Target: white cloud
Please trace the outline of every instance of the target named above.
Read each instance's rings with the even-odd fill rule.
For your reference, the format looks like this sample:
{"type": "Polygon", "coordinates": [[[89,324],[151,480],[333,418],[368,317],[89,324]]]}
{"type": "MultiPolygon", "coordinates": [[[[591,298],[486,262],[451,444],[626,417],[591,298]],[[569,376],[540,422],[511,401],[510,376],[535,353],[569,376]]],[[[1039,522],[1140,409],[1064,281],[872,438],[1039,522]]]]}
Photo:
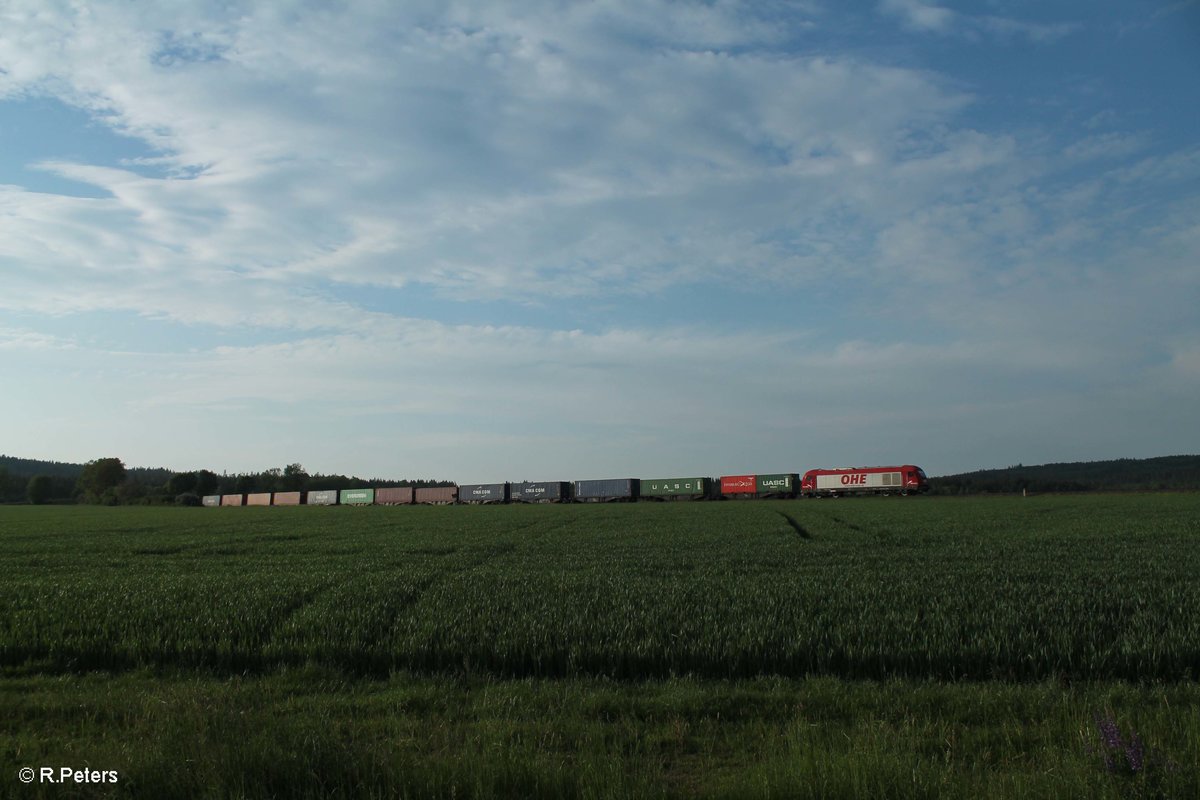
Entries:
{"type": "MultiPolygon", "coordinates": [[[[0,344],[7,355],[76,346],[54,369],[79,371],[79,384],[105,387],[126,416],[231,430],[213,439],[206,463],[251,468],[298,458],[279,443],[314,438],[330,459],[347,436],[383,470],[390,455],[355,426],[384,428],[449,475],[479,446],[479,479],[500,478],[512,441],[494,422],[502,414],[543,443],[523,469],[564,467],[577,452],[623,472],[632,453],[663,445],[655,469],[674,473],[719,451],[747,470],[757,455],[810,448],[822,462],[849,438],[838,423],[859,421],[858,442],[937,432],[942,419],[962,420],[955,437],[970,439],[968,421],[1039,410],[1066,426],[1071,393],[1103,396],[1111,373],[1178,385],[1146,368],[1147,354],[1172,326],[1187,327],[1200,236],[1191,184],[1200,163],[1195,150],[1165,151],[1151,128],[1117,130],[1125,112],[1085,113],[1075,134],[1060,121],[995,124],[983,84],[905,64],[903,57],[810,44],[806,36],[833,11],[725,2],[696,4],[615,2],[526,4],[521,10],[456,3],[357,4],[342,13],[298,5],[8,4],[0,24],[0,98],[51,97],[87,110],[98,123],[146,143],[147,157],[119,162],[75,154],[22,165],[98,188],[101,198],[65,197],[11,185],[0,187],[0,312],[52,319],[105,310],[182,324],[198,333],[173,355],[89,349],[85,343],[7,323],[0,344]],[[440,299],[553,305],[564,317],[593,303],[645,297],[671,304],[673,289],[748,287],[795,301],[792,324],[761,323],[750,305],[736,329],[602,322],[490,325],[483,310],[467,326],[365,300],[375,288],[401,293],[419,283],[440,299]]],[[[878,8],[912,29],[949,36],[1053,42],[1071,29],[968,14],[917,0],[889,0],[878,8]]],[[[100,448],[96,434],[69,420],[67,433],[100,448]]],[[[150,462],[171,462],[169,445],[145,446],[150,462]]],[[[1192,360],[1186,347],[1173,358],[1185,375],[1192,360]]]]}
{"type": "Polygon", "coordinates": [[[881,0],[878,7],[885,15],[899,19],[907,29],[917,32],[959,36],[969,39],[987,38],[1001,40],[1017,38],[1040,44],[1052,43],[1077,31],[1081,27],[1076,23],[1067,22],[1053,23],[1037,23],[1001,16],[962,13],[925,0],[881,0]]]}

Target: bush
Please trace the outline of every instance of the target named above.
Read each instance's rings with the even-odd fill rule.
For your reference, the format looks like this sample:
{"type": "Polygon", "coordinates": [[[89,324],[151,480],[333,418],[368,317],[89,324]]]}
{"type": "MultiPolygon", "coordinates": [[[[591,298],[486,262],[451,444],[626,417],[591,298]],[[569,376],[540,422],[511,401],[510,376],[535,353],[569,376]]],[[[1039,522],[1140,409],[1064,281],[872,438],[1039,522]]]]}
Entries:
{"type": "Polygon", "coordinates": [[[36,505],[44,504],[49,501],[53,493],[53,480],[50,476],[44,475],[36,475],[29,480],[27,487],[27,498],[30,503],[36,505]]]}
{"type": "Polygon", "coordinates": [[[174,502],[176,506],[199,506],[203,504],[200,496],[191,492],[186,492],[175,495],[174,502]]]}

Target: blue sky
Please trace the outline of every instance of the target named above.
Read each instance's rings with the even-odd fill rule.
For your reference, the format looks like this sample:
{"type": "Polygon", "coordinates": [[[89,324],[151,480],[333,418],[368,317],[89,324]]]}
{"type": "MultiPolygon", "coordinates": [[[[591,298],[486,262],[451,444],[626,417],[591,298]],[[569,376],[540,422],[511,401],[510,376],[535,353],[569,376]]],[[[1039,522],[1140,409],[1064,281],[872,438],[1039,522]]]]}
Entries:
{"type": "Polygon", "coordinates": [[[311,471],[478,481],[790,471],[854,464],[918,463],[933,475],[1008,464],[1162,455],[1200,449],[1200,2],[773,2],[271,3],[12,2],[0,14],[0,452],[77,462],[116,454],[130,465],[244,471],[301,462],[311,471]]]}

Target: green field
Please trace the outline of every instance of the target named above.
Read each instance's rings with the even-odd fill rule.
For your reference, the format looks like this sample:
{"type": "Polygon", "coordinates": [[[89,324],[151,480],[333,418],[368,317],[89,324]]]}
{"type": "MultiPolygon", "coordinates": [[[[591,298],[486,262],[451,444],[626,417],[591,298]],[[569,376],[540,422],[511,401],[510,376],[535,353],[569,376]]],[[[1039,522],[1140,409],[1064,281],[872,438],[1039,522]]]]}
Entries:
{"type": "Polygon", "coordinates": [[[620,505],[404,508],[0,508],[0,797],[534,796],[539,797],[1200,797],[1200,497],[1194,494],[1018,498],[920,498],[620,505]],[[119,772],[117,785],[20,783],[18,768],[66,765],[119,772]]]}

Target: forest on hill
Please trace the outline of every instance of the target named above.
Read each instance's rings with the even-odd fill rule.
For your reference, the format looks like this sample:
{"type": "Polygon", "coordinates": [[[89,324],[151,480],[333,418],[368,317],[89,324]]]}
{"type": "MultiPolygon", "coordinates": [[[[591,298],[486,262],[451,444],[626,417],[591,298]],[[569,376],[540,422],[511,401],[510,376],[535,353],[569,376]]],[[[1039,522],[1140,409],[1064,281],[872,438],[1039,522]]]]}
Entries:
{"type": "Polygon", "coordinates": [[[310,473],[297,463],[261,471],[235,474],[219,474],[207,469],[179,472],[163,468],[127,468],[119,458],[102,458],[83,464],[36,460],[0,455],[0,503],[90,502],[111,505],[142,504],[198,504],[201,496],[211,494],[312,490],[391,486],[441,486],[450,482],[430,479],[368,479],[337,474],[310,473]]]}
{"type": "Polygon", "coordinates": [[[1121,459],[1101,461],[1060,463],[1027,466],[1020,464],[1001,469],[991,469],[931,478],[934,494],[968,494],[991,493],[1111,491],[1191,491],[1200,489],[1200,455],[1175,455],[1143,459],[1121,459]]]}

